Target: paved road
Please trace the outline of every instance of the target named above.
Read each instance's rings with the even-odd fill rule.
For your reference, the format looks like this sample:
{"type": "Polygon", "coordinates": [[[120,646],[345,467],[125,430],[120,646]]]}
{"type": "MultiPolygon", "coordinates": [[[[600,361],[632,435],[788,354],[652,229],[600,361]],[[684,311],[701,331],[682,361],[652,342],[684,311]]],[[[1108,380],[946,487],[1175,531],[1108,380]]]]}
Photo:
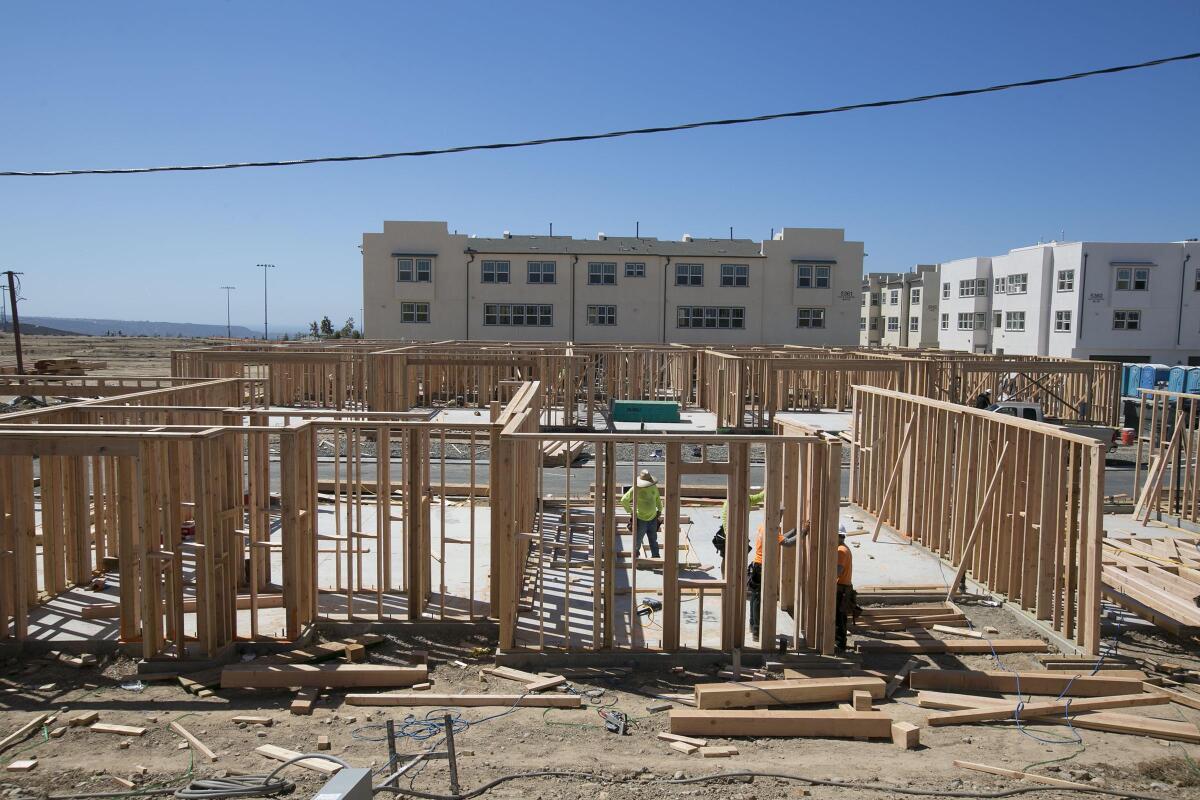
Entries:
{"type": "MultiPolygon", "coordinates": [[[[1133,465],[1106,466],[1105,475],[1105,494],[1123,494],[1133,496],[1133,465]]],[[[563,468],[549,468],[542,471],[543,491],[549,495],[565,495],[567,487],[567,470],[563,468]]],[[[594,464],[570,468],[571,494],[577,496],[587,494],[595,475],[594,464]]],[[[465,462],[452,462],[448,460],[446,466],[446,481],[450,484],[464,484],[469,482],[470,466],[465,462]]],[[[722,476],[702,475],[689,475],[685,481],[690,484],[721,486],[726,482],[722,476]]],[[[639,469],[647,469],[660,480],[664,480],[665,466],[661,463],[639,464],[639,469]]],[[[324,480],[333,480],[332,460],[319,463],[318,476],[324,480]]],[[[627,482],[632,478],[632,462],[617,465],[618,478],[627,482]]],[[[763,467],[751,465],[751,485],[761,485],[763,480],[763,467]]],[[[476,463],[476,480],[486,483],[489,471],[487,463],[476,463]]],[[[848,468],[842,470],[841,495],[846,497],[849,487],[848,468]]],[[[364,477],[369,483],[375,480],[374,465],[364,463],[364,477]]],[[[435,487],[440,481],[440,464],[435,462],[430,470],[435,487]]],[[[272,475],[273,490],[277,490],[277,476],[272,475]]],[[[396,461],[394,476],[399,479],[399,465],[396,461]]]]}

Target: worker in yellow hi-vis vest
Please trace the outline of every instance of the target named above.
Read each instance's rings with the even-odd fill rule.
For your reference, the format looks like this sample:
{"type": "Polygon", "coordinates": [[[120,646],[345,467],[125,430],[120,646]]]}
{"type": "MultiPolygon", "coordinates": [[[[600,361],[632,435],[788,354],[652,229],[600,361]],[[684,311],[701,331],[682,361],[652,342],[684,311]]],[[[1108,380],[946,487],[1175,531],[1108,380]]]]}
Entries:
{"type": "Polygon", "coordinates": [[[659,558],[660,554],[658,539],[663,503],[657,480],[646,470],[642,470],[635,483],[621,497],[620,504],[631,516],[630,528],[637,528],[634,540],[634,552],[639,551],[644,537],[648,538],[652,557],[659,558]],[[636,491],[636,508],[634,501],[636,491]]]}

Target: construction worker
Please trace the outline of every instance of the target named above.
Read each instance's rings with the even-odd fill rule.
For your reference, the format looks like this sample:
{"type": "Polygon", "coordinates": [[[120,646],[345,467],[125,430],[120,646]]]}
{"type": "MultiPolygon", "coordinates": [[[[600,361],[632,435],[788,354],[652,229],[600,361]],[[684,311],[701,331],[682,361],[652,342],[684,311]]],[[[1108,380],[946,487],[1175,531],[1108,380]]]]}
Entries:
{"type": "MultiPolygon", "coordinates": [[[[752,637],[756,642],[759,638],[760,624],[762,577],[763,552],[765,533],[765,525],[760,525],[757,530],[753,561],[747,566],[747,594],[750,616],[750,625],[752,637]]],[[[787,534],[779,533],[778,538],[779,543],[786,547],[794,545],[796,540],[796,530],[792,529],[787,534]]],[[[782,507],[780,513],[781,519],[783,514],[782,507]]]]}
{"type": "MultiPolygon", "coordinates": [[[[713,536],[712,543],[722,560],[722,570],[724,565],[726,534],[725,530],[727,523],[729,503],[727,497],[722,506],[721,525],[713,536]]],[[[752,486],[747,498],[752,512],[761,506],[765,500],[765,490],[759,486],[752,486]]]]}
{"type": "Polygon", "coordinates": [[[975,401],[975,408],[985,410],[992,405],[990,393],[986,390],[980,392],[975,401]]]}
{"type": "Polygon", "coordinates": [[[838,536],[837,559],[837,587],[835,621],[836,627],[836,652],[842,652],[847,649],[848,615],[853,614],[857,615],[857,604],[852,582],[853,566],[853,558],[850,549],[846,543],[844,530],[840,530],[838,536]]]}
{"type": "Polygon", "coordinates": [[[636,525],[636,534],[634,538],[634,553],[639,552],[643,537],[648,537],[653,558],[660,558],[658,531],[661,524],[661,515],[663,507],[662,497],[655,478],[646,470],[642,470],[635,483],[621,497],[620,504],[631,517],[631,530],[636,525]],[[633,501],[636,490],[636,515],[633,501]]]}

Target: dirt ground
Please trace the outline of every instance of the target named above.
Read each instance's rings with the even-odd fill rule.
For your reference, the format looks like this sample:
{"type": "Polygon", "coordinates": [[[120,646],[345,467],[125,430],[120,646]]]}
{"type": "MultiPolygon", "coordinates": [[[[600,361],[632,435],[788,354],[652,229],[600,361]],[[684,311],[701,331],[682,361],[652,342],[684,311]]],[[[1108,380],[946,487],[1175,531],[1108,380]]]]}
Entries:
{"type": "MultiPolygon", "coordinates": [[[[133,375],[160,377],[170,375],[170,354],[172,350],[209,346],[224,340],[145,337],[43,336],[21,336],[26,369],[31,369],[34,362],[40,359],[74,357],[83,360],[108,362],[105,368],[90,371],[96,374],[128,376],[133,375]]],[[[0,333],[0,363],[15,364],[14,338],[10,333],[0,333]]]]}
{"type": "MultiPolygon", "coordinates": [[[[921,729],[922,748],[902,752],[890,742],[822,739],[758,739],[710,740],[710,744],[734,744],[740,754],[723,760],[678,753],[654,736],[669,729],[669,713],[647,711],[656,694],[689,691],[693,683],[713,681],[718,655],[710,670],[679,674],[635,670],[621,678],[569,682],[572,690],[588,695],[583,710],[476,708],[451,710],[472,724],[457,735],[460,781],[467,790],[512,772],[549,769],[584,773],[579,777],[536,778],[501,784],[486,796],[615,800],[648,796],[748,798],[843,797],[903,797],[894,791],[818,786],[763,777],[700,783],[673,782],[695,777],[746,770],[772,771],[855,784],[883,783],[906,788],[962,792],[995,791],[1025,785],[953,766],[957,758],[1164,797],[1200,797],[1200,773],[1191,761],[1198,747],[1140,737],[1080,730],[1078,743],[1066,726],[1028,726],[1022,731],[1005,722],[921,729]],[[605,732],[597,708],[622,709],[634,722],[629,736],[605,732]]],[[[387,755],[382,724],[390,717],[402,731],[422,735],[420,720],[447,712],[428,709],[372,708],[343,705],[344,691],[324,692],[312,717],[290,715],[288,691],[220,690],[207,699],[194,698],[174,683],[147,682],[141,692],[120,687],[135,675],[136,663],[126,658],[103,658],[95,668],[75,669],[49,658],[9,660],[0,671],[0,736],[16,729],[35,712],[58,711],[60,720],[82,711],[98,710],[102,722],[146,727],[145,736],[129,738],[72,727],[60,738],[33,737],[2,754],[0,762],[37,756],[40,765],[30,773],[0,775],[0,798],[123,791],[114,776],[134,780],[140,788],[179,786],[191,777],[268,772],[278,764],[253,752],[266,742],[301,752],[316,752],[318,736],[329,736],[334,754],[357,766],[385,767],[387,755]],[[179,746],[182,741],[167,725],[176,719],[217,753],[213,764],[179,746]],[[239,713],[271,716],[272,727],[236,725],[229,720],[239,713]]],[[[369,663],[400,663],[407,652],[427,649],[436,693],[515,692],[520,685],[480,674],[493,660],[482,653],[496,644],[479,637],[441,641],[392,637],[367,652],[369,663]]],[[[1119,651],[1165,657],[1197,667],[1197,649],[1150,635],[1124,632],[1119,651]]],[[[1004,637],[1035,635],[1033,629],[1003,609],[965,604],[964,609],[975,626],[994,625],[1004,637]]],[[[433,761],[400,786],[441,795],[449,794],[447,764],[433,761]]],[[[892,718],[921,724],[930,711],[915,706],[915,694],[906,688],[878,706],[892,718]]],[[[1172,704],[1128,711],[1162,718],[1200,721],[1200,712],[1172,704]]],[[[990,656],[924,657],[945,667],[995,668],[990,656]]],[[[299,785],[300,797],[314,793],[325,780],[314,772],[290,767],[285,774],[299,785]]],[[[864,667],[893,671],[907,659],[903,656],[864,656],[864,667]]],[[[1035,655],[1001,655],[1006,668],[1039,669],[1035,655]]],[[[399,753],[414,753],[436,741],[405,737],[398,742],[399,753]]]]}

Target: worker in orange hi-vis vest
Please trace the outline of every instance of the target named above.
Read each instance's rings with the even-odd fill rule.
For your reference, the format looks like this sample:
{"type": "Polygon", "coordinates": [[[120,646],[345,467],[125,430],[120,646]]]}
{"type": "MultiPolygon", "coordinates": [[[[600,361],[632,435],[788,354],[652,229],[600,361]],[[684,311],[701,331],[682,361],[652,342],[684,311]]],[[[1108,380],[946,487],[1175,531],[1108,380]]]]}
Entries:
{"type": "MultiPolygon", "coordinates": [[[[760,525],[757,530],[753,561],[747,566],[747,594],[749,607],[750,623],[752,638],[757,641],[759,637],[761,608],[762,571],[764,538],[765,533],[764,525],[760,525]]],[[[796,529],[792,529],[788,533],[778,533],[778,540],[781,545],[788,547],[795,545],[797,534],[796,529]]],[[[780,508],[781,518],[784,510],[780,508]]],[[[803,530],[807,534],[807,526],[803,530]]]]}
{"type": "Polygon", "coordinates": [[[843,529],[839,531],[837,553],[837,588],[835,617],[836,629],[836,652],[843,652],[847,649],[848,615],[853,614],[857,617],[858,608],[852,581],[853,571],[853,559],[852,554],[845,540],[845,533],[843,529]]]}

